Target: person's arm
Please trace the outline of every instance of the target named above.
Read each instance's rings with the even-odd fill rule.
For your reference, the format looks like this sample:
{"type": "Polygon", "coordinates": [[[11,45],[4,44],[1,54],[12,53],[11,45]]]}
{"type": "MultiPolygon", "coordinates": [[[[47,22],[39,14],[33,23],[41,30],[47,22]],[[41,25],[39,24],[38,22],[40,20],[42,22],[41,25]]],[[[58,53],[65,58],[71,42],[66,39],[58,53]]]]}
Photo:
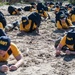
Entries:
{"type": "Polygon", "coordinates": [[[56,56],[59,56],[61,51],[61,48],[64,47],[60,44],[59,44],[56,49],[56,56]]]}
{"type": "Polygon", "coordinates": [[[17,63],[13,65],[11,65],[9,69],[12,70],[17,70],[23,63],[23,59],[22,55],[17,55],[19,56],[15,57],[17,61],[17,63]]]}
{"type": "Polygon", "coordinates": [[[66,54],[68,55],[73,54],[75,54],[75,52],[74,51],[66,50],[66,54]]]}
{"type": "Polygon", "coordinates": [[[70,54],[75,54],[75,52],[74,51],[70,51],[70,54]]]}
{"type": "Polygon", "coordinates": [[[67,44],[65,44],[66,36],[66,34],[61,40],[59,44],[56,49],[56,56],[60,55],[60,52],[63,46],[67,44]]]}
{"type": "Polygon", "coordinates": [[[6,65],[2,65],[1,67],[0,65],[0,72],[7,72],[9,69],[10,68],[6,65]]]}
{"type": "Polygon", "coordinates": [[[39,28],[37,26],[36,31],[36,33],[39,34],[39,28]]]}
{"type": "Polygon", "coordinates": [[[15,66],[20,67],[23,63],[23,56],[21,54],[19,55],[16,57],[15,57],[17,61],[17,64],[16,62],[15,66]]]}
{"type": "Polygon", "coordinates": [[[56,24],[57,28],[58,29],[62,29],[62,26],[61,26],[59,21],[58,20],[56,24]]]}
{"type": "Polygon", "coordinates": [[[18,48],[14,43],[11,43],[11,47],[12,53],[15,58],[17,61],[15,64],[10,66],[9,69],[10,70],[17,70],[23,63],[23,58],[22,54],[18,48]]]}

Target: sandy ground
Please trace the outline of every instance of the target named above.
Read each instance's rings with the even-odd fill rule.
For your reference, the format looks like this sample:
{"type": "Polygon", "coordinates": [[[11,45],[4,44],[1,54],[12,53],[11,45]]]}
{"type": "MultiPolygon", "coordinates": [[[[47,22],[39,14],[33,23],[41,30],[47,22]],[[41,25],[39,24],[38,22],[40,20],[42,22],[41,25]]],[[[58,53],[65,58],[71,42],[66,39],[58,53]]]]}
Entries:
{"type": "MultiPolygon", "coordinates": [[[[17,35],[19,32],[19,30],[14,30],[10,32],[7,33],[7,35],[11,38],[12,42],[14,42],[18,47],[22,53],[24,57],[24,63],[18,70],[10,72],[9,70],[7,73],[0,73],[0,75],[75,75],[75,56],[69,55],[71,56],[62,55],[59,57],[55,57],[55,52],[54,43],[55,39],[57,39],[59,37],[64,33],[57,30],[56,29],[55,24],[50,22],[50,20],[46,20],[48,21],[43,21],[42,20],[41,25],[39,29],[40,31],[40,35],[34,35],[34,33],[30,34],[26,34],[22,36],[17,36],[17,35]]],[[[2,6],[1,8],[0,6],[0,10],[5,14],[5,18],[6,18],[8,24],[13,22],[17,20],[20,21],[22,16],[24,16],[25,14],[25,16],[30,14],[30,12],[24,12],[23,10],[22,15],[16,16],[8,16],[7,7],[9,6],[2,6]]],[[[16,61],[13,56],[10,56],[10,59],[8,61],[9,64],[11,64],[15,61],[16,61]]],[[[51,18],[54,18],[54,16],[53,12],[47,12],[50,14],[51,18]]],[[[21,6],[23,6],[22,4],[21,6]]]]}

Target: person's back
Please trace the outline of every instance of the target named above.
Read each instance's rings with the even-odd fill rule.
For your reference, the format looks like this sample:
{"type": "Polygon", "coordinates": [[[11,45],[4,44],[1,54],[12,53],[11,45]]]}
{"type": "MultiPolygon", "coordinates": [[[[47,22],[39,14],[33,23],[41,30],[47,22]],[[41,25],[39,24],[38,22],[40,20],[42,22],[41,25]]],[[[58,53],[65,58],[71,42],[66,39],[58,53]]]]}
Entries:
{"type": "Polygon", "coordinates": [[[25,6],[23,9],[24,11],[28,11],[32,12],[33,7],[30,5],[29,6],[25,6]]]}
{"type": "Polygon", "coordinates": [[[3,13],[1,11],[0,13],[0,28],[4,29],[7,23],[3,13]]]}

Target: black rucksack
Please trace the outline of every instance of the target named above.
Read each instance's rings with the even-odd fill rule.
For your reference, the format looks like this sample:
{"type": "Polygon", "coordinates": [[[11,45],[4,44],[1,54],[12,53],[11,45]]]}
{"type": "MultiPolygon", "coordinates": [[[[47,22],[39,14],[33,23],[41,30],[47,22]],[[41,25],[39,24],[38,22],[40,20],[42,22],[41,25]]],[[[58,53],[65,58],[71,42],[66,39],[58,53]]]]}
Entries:
{"type": "Polygon", "coordinates": [[[41,17],[38,13],[35,12],[31,13],[28,17],[28,19],[32,20],[37,26],[38,28],[40,25],[41,21],[41,17]]]}
{"type": "Polygon", "coordinates": [[[26,6],[22,9],[25,11],[29,11],[33,8],[30,6],[26,6]]]}
{"type": "Polygon", "coordinates": [[[10,5],[8,8],[8,12],[12,15],[12,12],[15,11],[16,8],[10,5]]]}
{"type": "Polygon", "coordinates": [[[6,20],[3,13],[1,11],[0,14],[0,21],[3,25],[4,29],[6,25],[6,23],[7,25],[6,20]]]}

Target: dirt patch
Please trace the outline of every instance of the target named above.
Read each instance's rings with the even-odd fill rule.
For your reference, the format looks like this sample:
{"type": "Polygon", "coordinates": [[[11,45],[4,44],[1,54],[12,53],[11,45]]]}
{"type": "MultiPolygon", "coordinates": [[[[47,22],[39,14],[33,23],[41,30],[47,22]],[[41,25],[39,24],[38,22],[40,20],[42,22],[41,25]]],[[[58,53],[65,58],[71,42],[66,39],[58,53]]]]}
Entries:
{"type": "MultiPolygon", "coordinates": [[[[12,42],[14,42],[18,47],[22,53],[24,57],[24,65],[20,67],[17,71],[10,72],[10,71],[4,74],[3,73],[0,75],[74,75],[75,73],[75,69],[74,71],[75,67],[74,65],[75,63],[75,56],[71,56],[61,55],[61,56],[56,58],[55,56],[55,52],[54,43],[55,39],[56,39],[61,36],[64,32],[56,30],[55,24],[50,22],[50,20],[46,20],[48,21],[43,21],[42,20],[41,25],[39,29],[40,31],[40,35],[34,35],[34,33],[32,34],[26,34],[22,36],[17,36],[17,35],[19,32],[19,30],[14,30],[12,31],[7,33],[7,35],[11,38],[12,42]]],[[[0,10],[5,14],[5,18],[6,18],[8,24],[14,22],[16,20],[20,21],[22,16],[25,16],[30,14],[30,12],[23,12],[25,11],[21,12],[24,14],[17,16],[8,16],[7,7],[9,6],[3,6],[5,7],[0,7],[0,10]]],[[[9,64],[14,62],[16,60],[13,57],[12,55],[8,61],[9,61],[9,64]]],[[[53,12],[47,12],[50,14],[51,18],[54,18],[54,16],[53,12]]]]}

